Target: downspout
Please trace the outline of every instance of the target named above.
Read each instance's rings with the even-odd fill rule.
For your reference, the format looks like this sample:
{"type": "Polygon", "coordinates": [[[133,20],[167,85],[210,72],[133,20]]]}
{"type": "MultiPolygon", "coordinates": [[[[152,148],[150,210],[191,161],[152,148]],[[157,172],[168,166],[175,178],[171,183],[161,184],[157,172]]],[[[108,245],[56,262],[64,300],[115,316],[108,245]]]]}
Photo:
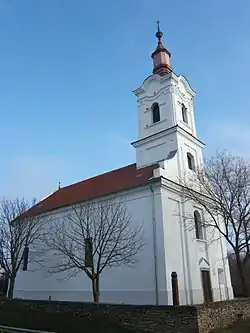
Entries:
{"type": "Polygon", "coordinates": [[[153,236],[153,246],[154,264],[154,268],[155,286],[155,304],[158,305],[159,305],[158,287],[158,283],[157,266],[157,257],[156,238],[156,226],[155,211],[155,207],[154,192],[153,187],[151,183],[149,183],[150,189],[152,193],[152,218],[153,236]]]}
{"type": "Polygon", "coordinates": [[[187,278],[188,278],[186,270],[185,254],[184,245],[184,237],[185,237],[184,233],[185,233],[184,227],[183,223],[184,225],[183,219],[184,221],[184,217],[181,216],[182,212],[182,206],[181,208],[182,203],[180,201],[178,204],[179,217],[180,229],[181,245],[182,261],[184,277],[184,286],[185,290],[186,304],[189,304],[189,296],[187,282],[187,278]]]}
{"type": "Polygon", "coordinates": [[[184,202],[182,202],[181,205],[181,210],[183,215],[184,231],[184,236],[186,255],[187,270],[188,276],[189,295],[190,299],[190,303],[191,305],[194,303],[193,292],[192,282],[190,266],[190,258],[188,242],[188,236],[185,213],[184,202]]]}
{"type": "MultiPolygon", "coordinates": [[[[181,196],[181,201],[180,206],[182,215],[183,227],[184,238],[184,242],[186,257],[187,274],[188,290],[189,298],[190,302],[189,303],[187,298],[187,304],[191,304],[191,306],[194,302],[193,292],[190,264],[190,257],[188,241],[188,234],[186,222],[185,210],[185,206],[183,198],[183,196],[181,196]]],[[[181,169],[182,171],[180,157],[183,156],[183,150],[181,146],[181,156],[178,151],[177,160],[178,172],[179,178],[181,175],[181,169]]]]}
{"type": "MultiPolygon", "coordinates": [[[[224,274],[225,280],[226,296],[227,300],[229,300],[229,294],[227,281],[226,266],[225,267],[224,253],[223,249],[222,240],[220,236],[220,242],[222,257],[223,264],[224,274]]],[[[219,284],[220,286],[220,282],[219,280],[219,284]]]]}

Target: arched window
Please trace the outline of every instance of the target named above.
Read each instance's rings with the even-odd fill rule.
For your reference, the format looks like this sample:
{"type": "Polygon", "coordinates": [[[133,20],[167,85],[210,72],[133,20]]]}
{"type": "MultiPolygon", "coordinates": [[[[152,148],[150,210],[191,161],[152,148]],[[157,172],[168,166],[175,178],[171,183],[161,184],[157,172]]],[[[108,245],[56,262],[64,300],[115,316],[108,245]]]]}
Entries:
{"type": "Polygon", "coordinates": [[[201,216],[199,212],[196,209],[194,212],[195,231],[196,235],[196,239],[203,239],[202,224],[201,216]]]}
{"type": "Polygon", "coordinates": [[[188,123],[188,120],[187,109],[183,103],[182,106],[182,120],[186,123],[188,123]]]}
{"type": "Polygon", "coordinates": [[[187,156],[188,168],[191,170],[195,171],[195,167],[194,156],[190,153],[188,151],[187,156]]]}
{"type": "Polygon", "coordinates": [[[153,124],[154,123],[159,122],[160,120],[160,112],[159,105],[158,103],[154,103],[152,106],[153,124]]]}

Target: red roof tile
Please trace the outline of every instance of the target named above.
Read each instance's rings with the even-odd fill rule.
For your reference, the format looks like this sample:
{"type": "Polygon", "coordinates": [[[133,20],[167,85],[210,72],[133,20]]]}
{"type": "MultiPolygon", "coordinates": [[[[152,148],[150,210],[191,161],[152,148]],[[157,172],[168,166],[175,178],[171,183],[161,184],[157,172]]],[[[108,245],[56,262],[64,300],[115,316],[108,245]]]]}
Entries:
{"type": "Polygon", "coordinates": [[[136,170],[136,164],[132,164],[88,179],[62,188],[58,190],[38,203],[27,212],[30,215],[35,215],[65,206],[102,196],[123,190],[135,187],[146,183],[153,175],[153,171],[158,165],[154,165],[136,170]]]}

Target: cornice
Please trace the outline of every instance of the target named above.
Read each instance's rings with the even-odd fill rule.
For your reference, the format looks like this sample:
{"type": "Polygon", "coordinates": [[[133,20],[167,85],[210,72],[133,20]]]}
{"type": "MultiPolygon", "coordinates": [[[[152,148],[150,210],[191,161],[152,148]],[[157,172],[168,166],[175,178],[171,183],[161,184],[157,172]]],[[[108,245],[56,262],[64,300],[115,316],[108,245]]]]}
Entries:
{"type": "Polygon", "coordinates": [[[156,139],[161,138],[161,137],[167,135],[165,134],[170,134],[176,132],[177,132],[189,139],[194,143],[198,145],[199,147],[204,148],[205,144],[197,138],[195,137],[190,133],[181,127],[177,125],[174,125],[174,126],[153,134],[141,139],[135,141],[131,143],[135,148],[141,146],[141,145],[149,142],[156,139]]]}
{"type": "Polygon", "coordinates": [[[193,97],[195,97],[196,93],[191,87],[190,83],[189,82],[185,76],[181,75],[179,77],[179,81],[181,81],[184,85],[186,89],[190,94],[193,97]]]}
{"type": "MultiPolygon", "coordinates": [[[[133,89],[133,93],[137,96],[144,92],[146,92],[146,86],[152,82],[153,81],[155,81],[161,84],[166,81],[171,80],[169,79],[173,78],[173,72],[171,72],[163,76],[161,76],[158,74],[152,74],[147,77],[143,82],[141,86],[134,90],[133,89]]],[[[162,88],[165,89],[166,87],[162,88]]]]}
{"type": "Polygon", "coordinates": [[[192,142],[196,144],[200,147],[203,148],[205,147],[205,143],[204,143],[196,137],[194,136],[183,128],[177,125],[177,131],[184,136],[189,139],[191,139],[192,142]]]}
{"type": "Polygon", "coordinates": [[[176,194],[180,195],[184,194],[182,192],[182,186],[176,182],[173,181],[169,179],[164,177],[163,175],[161,178],[161,183],[163,188],[173,191],[176,194]]]}
{"type": "MultiPolygon", "coordinates": [[[[183,192],[183,188],[184,186],[163,176],[161,176],[161,186],[164,188],[172,191],[186,199],[187,197],[183,192]]],[[[205,201],[209,204],[210,200],[210,199],[208,196],[196,191],[196,190],[191,188],[189,189],[196,193],[202,196],[205,201]]],[[[188,199],[191,200],[193,199],[188,199]]],[[[198,206],[199,208],[199,205],[198,206]]]]}
{"type": "MultiPolygon", "coordinates": [[[[137,96],[141,94],[146,92],[146,86],[151,83],[149,82],[155,81],[161,84],[165,83],[166,81],[170,81],[168,86],[172,86],[176,88],[177,90],[175,91],[178,91],[178,86],[181,82],[183,84],[187,92],[190,96],[191,98],[195,97],[196,93],[191,87],[191,86],[186,78],[182,75],[176,75],[173,71],[163,76],[161,76],[158,74],[152,74],[147,77],[143,82],[141,86],[134,90],[133,89],[133,93],[137,96]]],[[[165,89],[167,89],[166,85],[165,87],[160,90],[165,89]]],[[[152,96],[148,96],[148,98],[150,97],[152,96]]]]}
{"type": "Polygon", "coordinates": [[[146,95],[140,99],[140,102],[149,101],[150,101],[157,98],[163,94],[165,93],[165,91],[169,88],[167,87],[161,87],[163,88],[159,89],[157,93],[152,95],[146,95]]]}
{"type": "Polygon", "coordinates": [[[135,141],[131,143],[135,148],[138,147],[143,144],[147,143],[151,141],[159,138],[166,135],[176,131],[176,129],[177,125],[176,125],[172,127],[159,132],[153,134],[141,139],[135,141]]]}
{"type": "Polygon", "coordinates": [[[184,101],[189,103],[192,97],[190,94],[186,95],[186,94],[181,92],[179,86],[175,86],[177,87],[173,87],[173,91],[172,92],[179,96],[181,100],[185,100],[184,101]]]}

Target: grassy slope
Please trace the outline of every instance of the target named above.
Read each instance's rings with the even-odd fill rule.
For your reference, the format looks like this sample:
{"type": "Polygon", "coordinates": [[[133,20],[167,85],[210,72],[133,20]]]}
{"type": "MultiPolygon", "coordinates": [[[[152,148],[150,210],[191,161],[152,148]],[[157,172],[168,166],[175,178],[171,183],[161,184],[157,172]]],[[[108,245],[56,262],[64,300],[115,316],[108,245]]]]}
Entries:
{"type": "Polygon", "coordinates": [[[127,333],[132,331],[128,330],[123,327],[108,321],[109,320],[92,320],[86,317],[82,317],[77,320],[74,320],[74,316],[64,313],[47,313],[39,311],[18,309],[18,311],[11,311],[8,309],[1,308],[0,315],[0,325],[23,328],[42,330],[59,333],[95,333],[99,332],[108,333],[127,333]]]}

